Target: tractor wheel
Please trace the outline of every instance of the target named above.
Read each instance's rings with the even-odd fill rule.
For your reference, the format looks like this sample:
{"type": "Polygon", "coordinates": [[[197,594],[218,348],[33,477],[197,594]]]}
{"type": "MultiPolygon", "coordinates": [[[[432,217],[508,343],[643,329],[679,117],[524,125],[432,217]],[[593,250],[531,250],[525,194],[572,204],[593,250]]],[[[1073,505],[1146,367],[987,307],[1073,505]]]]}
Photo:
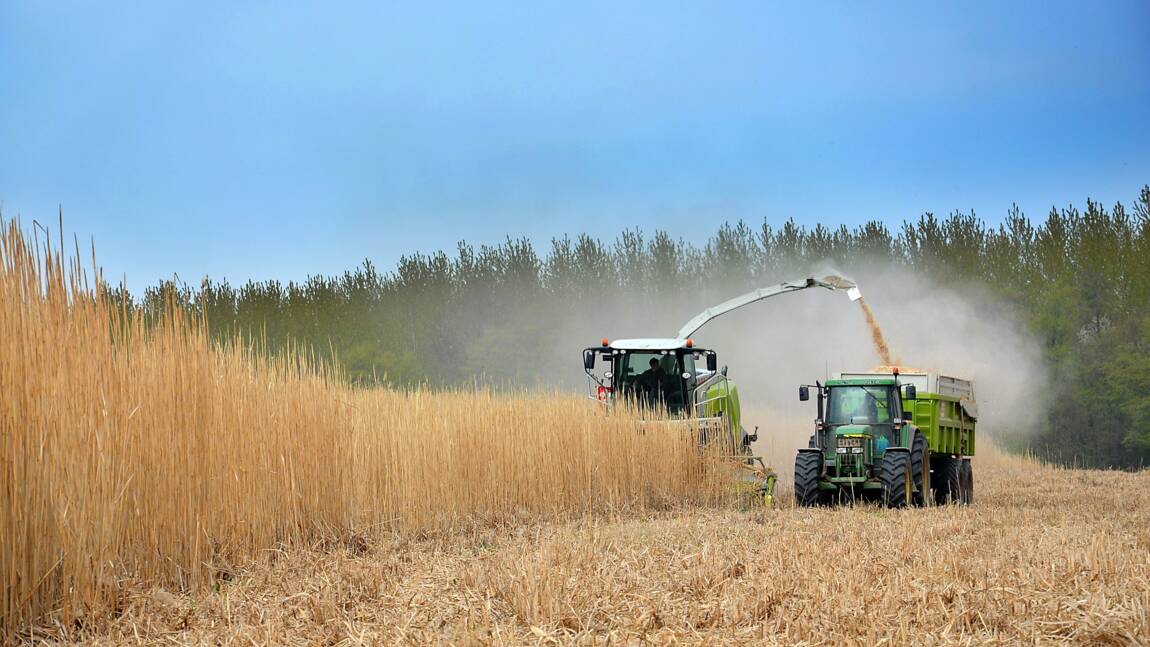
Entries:
{"type": "Polygon", "coordinates": [[[920,432],[916,431],[913,438],[910,456],[911,472],[914,486],[917,490],[912,496],[912,504],[920,508],[926,504],[928,497],[927,492],[930,486],[930,453],[925,436],[920,432]]]}
{"type": "Polygon", "coordinates": [[[906,450],[892,450],[888,449],[884,455],[881,466],[881,480],[883,488],[883,504],[889,508],[898,508],[905,507],[911,498],[913,485],[910,456],[906,450]]]}
{"type": "Polygon", "coordinates": [[[945,505],[951,503],[958,503],[962,495],[961,472],[961,461],[949,455],[942,455],[933,459],[934,467],[934,485],[933,492],[936,505],[945,505]]]}
{"type": "Polygon", "coordinates": [[[819,481],[820,477],[822,457],[820,453],[803,451],[797,454],[795,463],[794,486],[796,505],[800,507],[810,507],[818,505],[820,501],[819,481]]]}
{"type": "Polygon", "coordinates": [[[961,489],[961,502],[964,506],[973,504],[973,496],[974,484],[972,466],[970,459],[962,459],[960,471],[961,476],[960,479],[962,484],[961,489]]]}

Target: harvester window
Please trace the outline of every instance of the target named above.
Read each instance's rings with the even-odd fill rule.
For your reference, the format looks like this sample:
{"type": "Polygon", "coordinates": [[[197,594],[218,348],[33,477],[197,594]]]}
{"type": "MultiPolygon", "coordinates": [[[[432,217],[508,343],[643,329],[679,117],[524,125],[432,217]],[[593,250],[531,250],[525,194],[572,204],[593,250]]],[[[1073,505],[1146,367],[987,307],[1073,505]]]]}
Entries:
{"type": "Polygon", "coordinates": [[[653,352],[630,352],[620,357],[624,390],[625,394],[645,397],[652,404],[658,401],[674,409],[683,406],[684,396],[681,376],[682,370],[678,355],[673,352],[664,353],[660,351],[653,352]]]}

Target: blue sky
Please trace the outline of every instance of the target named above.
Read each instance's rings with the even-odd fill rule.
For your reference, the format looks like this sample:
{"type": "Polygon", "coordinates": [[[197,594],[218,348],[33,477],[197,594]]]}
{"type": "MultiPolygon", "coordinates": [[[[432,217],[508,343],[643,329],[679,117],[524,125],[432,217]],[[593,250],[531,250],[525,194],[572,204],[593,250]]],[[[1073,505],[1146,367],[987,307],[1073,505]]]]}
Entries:
{"type": "Polygon", "coordinates": [[[244,2],[212,3],[0,2],[0,199],[5,217],[54,222],[62,204],[67,230],[95,240],[101,265],[136,289],[161,277],[287,280],[342,271],[369,257],[385,270],[403,253],[453,247],[460,238],[484,244],[526,234],[544,248],[552,236],[586,231],[610,239],[626,227],[661,228],[688,239],[706,236],[724,219],[856,224],[875,217],[893,225],[924,212],[971,208],[993,223],[1016,201],[1033,217],[1084,198],[1128,202],[1150,178],[1150,2],[919,3],[481,3],[439,4],[244,2]]]}

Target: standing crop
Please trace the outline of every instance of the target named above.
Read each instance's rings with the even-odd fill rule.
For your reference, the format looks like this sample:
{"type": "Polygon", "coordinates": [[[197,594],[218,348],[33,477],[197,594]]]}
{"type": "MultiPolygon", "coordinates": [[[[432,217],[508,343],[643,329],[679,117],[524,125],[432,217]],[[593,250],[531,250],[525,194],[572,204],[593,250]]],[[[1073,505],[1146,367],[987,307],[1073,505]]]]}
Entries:
{"type": "Polygon", "coordinates": [[[148,582],[179,589],[199,589],[271,547],[371,531],[420,532],[519,518],[624,508],[649,508],[705,498],[719,492],[689,434],[667,430],[643,432],[634,416],[604,414],[579,398],[553,394],[365,390],[348,387],[339,374],[298,351],[267,358],[239,339],[219,346],[202,326],[173,304],[152,322],[115,307],[114,292],[51,246],[30,243],[15,223],[7,223],[0,235],[0,537],[0,635],[9,637],[29,622],[99,614],[114,607],[128,582],[148,582]]]}

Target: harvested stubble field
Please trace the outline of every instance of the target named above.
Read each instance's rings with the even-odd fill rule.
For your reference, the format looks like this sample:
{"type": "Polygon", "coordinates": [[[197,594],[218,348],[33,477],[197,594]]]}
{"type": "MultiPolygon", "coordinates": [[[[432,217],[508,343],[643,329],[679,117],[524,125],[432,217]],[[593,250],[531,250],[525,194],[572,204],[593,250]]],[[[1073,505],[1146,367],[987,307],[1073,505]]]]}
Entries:
{"type": "Polygon", "coordinates": [[[0,630],[6,640],[100,644],[454,644],[803,643],[884,644],[1057,642],[1135,644],[1150,643],[1150,474],[1063,470],[995,452],[987,443],[978,459],[975,507],[888,511],[866,506],[834,510],[742,510],[709,461],[684,437],[642,433],[628,416],[603,417],[578,399],[559,395],[366,391],[348,388],[322,368],[290,357],[268,362],[238,343],[221,348],[178,311],[151,326],[125,312],[109,313],[107,301],[57,255],[35,250],[12,225],[0,236],[0,391],[0,630]]]}
{"type": "Polygon", "coordinates": [[[892,511],[873,508],[755,511],[697,507],[647,514],[600,514],[577,520],[536,520],[412,538],[386,534],[342,544],[325,543],[270,552],[212,590],[188,596],[146,586],[132,586],[118,615],[75,635],[90,644],[182,643],[219,644],[681,644],[1013,644],[1052,643],[1138,645],[1150,643],[1150,474],[1063,470],[990,453],[978,461],[979,482],[975,507],[892,511]]]}

